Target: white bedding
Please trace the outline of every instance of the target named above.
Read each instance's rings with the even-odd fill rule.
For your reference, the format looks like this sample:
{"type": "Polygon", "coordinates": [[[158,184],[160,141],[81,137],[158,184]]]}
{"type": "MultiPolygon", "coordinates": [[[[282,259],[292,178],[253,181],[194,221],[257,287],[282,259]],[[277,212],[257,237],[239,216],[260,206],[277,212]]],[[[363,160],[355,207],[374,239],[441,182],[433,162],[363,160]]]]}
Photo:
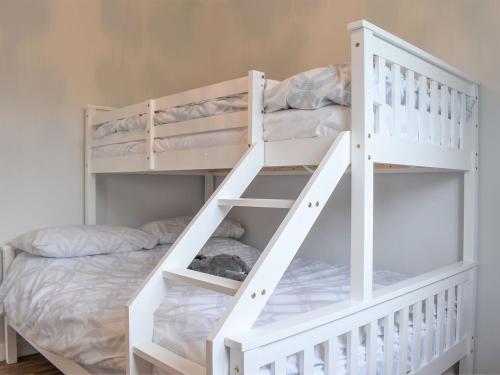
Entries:
{"type": "MultiPolygon", "coordinates": [[[[125,365],[124,304],[169,247],[163,246],[152,250],[65,259],[41,258],[22,253],[15,259],[0,290],[0,301],[3,300],[8,321],[25,337],[40,347],[73,360],[94,371],[110,373],[123,373],[125,365]]],[[[200,363],[205,362],[205,338],[226,307],[229,297],[184,284],[169,282],[169,293],[155,314],[154,341],[170,350],[200,363]]],[[[349,268],[299,258],[294,261],[268,303],[255,325],[259,326],[347,298],[349,293],[349,268]]],[[[232,239],[212,238],[201,252],[207,256],[222,253],[236,254],[252,265],[260,254],[257,250],[232,239]]],[[[376,288],[403,280],[405,276],[393,272],[379,271],[374,273],[374,283],[376,288]]],[[[323,366],[322,348],[318,347],[316,351],[316,369],[322,374],[323,366]]],[[[289,374],[296,374],[297,356],[288,359],[289,374]]],[[[339,354],[339,372],[345,372],[345,353],[341,348],[339,354]]],[[[360,343],[360,367],[364,366],[364,345],[360,343]]],[[[269,374],[269,368],[261,368],[261,374],[269,374]]],[[[397,337],[394,350],[397,356],[397,337]]]]}
{"type": "MultiPolygon", "coordinates": [[[[316,110],[287,110],[264,114],[264,140],[269,141],[275,141],[300,138],[305,138],[337,135],[340,131],[349,129],[350,123],[350,107],[336,105],[329,105],[316,110]]],[[[242,128],[163,138],[154,140],[154,151],[158,153],[177,150],[220,146],[234,144],[247,144],[247,128],[242,128]]],[[[102,146],[93,147],[93,158],[142,154],[146,153],[146,141],[133,141],[102,146]]]]}

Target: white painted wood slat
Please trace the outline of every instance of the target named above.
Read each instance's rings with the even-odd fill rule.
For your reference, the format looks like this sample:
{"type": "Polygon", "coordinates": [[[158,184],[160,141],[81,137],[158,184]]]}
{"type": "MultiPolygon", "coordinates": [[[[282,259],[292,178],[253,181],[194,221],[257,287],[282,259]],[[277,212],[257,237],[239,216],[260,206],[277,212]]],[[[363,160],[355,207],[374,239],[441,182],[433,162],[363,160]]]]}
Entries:
{"type": "Polygon", "coordinates": [[[405,307],[400,310],[399,321],[399,374],[406,374],[408,367],[408,333],[409,311],[409,307],[405,307]]]}
{"type": "Polygon", "coordinates": [[[440,356],[443,351],[444,337],[443,327],[444,319],[444,314],[445,300],[444,291],[442,291],[438,294],[437,305],[437,316],[436,339],[436,355],[440,356]]]}
{"type": "Polygon", "coordinates": [[[401,89],[400,85],[401,79],[401,68],[399,64],[391,63],[392,83],[392,96],[391,101],[393,113],[393,122],[391,131],[391,135],[394,136],[399,137],[401,132],[401,122],[400,118],[401,106],[401,89]]]}
{"type": "Polygon", "coordinates": [[[367,351],[367,367],[369,375],[376,375],[377,365],[377,341],[378,329],[379,329],[377,319],[369,324],[368,332],[367,351]]]}
{"type": "Polygon", "coordinates": [[[232,296],[236,293],[242,282],[221,277],[184,268],[174,268],[170,269],[164,270],[164,277],[171,280],[187,283],[203,288],[232,296]]]}
{"type": "Polygon", "coordinates": [[[451,147],[454,148],[458,148],[458,137],[459,133],[458,124],[457,102],[458,94],[456,90],[452,90],[451,93],[450,112],[451,110],[450,129],[451,147]]]}
{"type": "Polygon", "coordinates": [[[447,297],[446,312],[446,348],[450,348],[454,341],[454,333],[455,311],[455,287],[447,289],[446,299],[447,297]]]}
{"type": "Polygon", "coordinates": [[[426,298],[425,309],[425,323],[426,329],[425,350],[425,354],[424,358],[425,362],[428,362],[432,359],[434,351],[433,348],[433,339],[434,313],[435,309],[434,296],[426,298]]]}
{"type": "Polygon", "coordinates": [[[438,82],[432,80],[430,86],[431,103],[430,104],[430,140],[432,144],[440,145],[440,124],[438,112],[439,108],[438,91],[438,82]]]}
{"type": "Polygon", "coordinates": [[[441,94],[440,103],[441,113],[440,117],[441,123],[441,145],[447,147],[450,145],[450,132],[448,124],[449,99],[449,90],[447,86],[442,85],[440,90],[441,94]]]}
{"type": "Polygon", "coordinates": [[[376,108],[375,127],[374,131],[379,134],[388,135],[388,130],[386,126],[385,119],[384,110],[385,112],[387,104],[386,101],[386,76],[385,78],[386,63],[385,59],[379,56],[375,56],[375,60],[376,70],[378,85],[378,96],[379,102],[376,108]]]}
{"type": "Polygon", "coordinates": [[[248,207],[271,208],[281,208],[288,209],[292,207],[295,201],[290,199],[268,199],[246,198],[237,198],[233,199],[219,199],[219,206],[238,207],[248,207]]]}
{"type": "Polygon", "coordinates": [[[419,127],[419,138],[420,142],[429,142],[429,137],[428,124],[426,120],[427,110],[427,77],[420,75],[418,82],[418,89],[419,121],[418,119],[419,127]]]}
{"type": "Polygon", "coordinates": [[[337,368],[338,346],[338,339],[335,335],[335,337],[331,338],[326,342],[326,346],[325,351],[327,353],[326,360],[325,375],[337,375],[337,368]]]}
{"type": "Polygon", "coordinates": [[[393,350],[394,328],[394,313],[390,312],[389,315],[384,318],[384,374],[392,374],[394,366],[393,359],[393,350]]]}
{"type": "Polygon", "coordinates": [[[409,139],[414,140],[418,140],[418,132],[417,115],[415,109],[415,81],[414,72],[410,70],[406,70],[406,101],[407,117],[408,129],[407,131],[409,139]]]}
{"type": "Polygon", "coordinates": [[[417,303],[413,305],[413,311],[412,309],[413,317],[413,333],[412,354],[411,359],[412,357],[412,364],[411,369],[415,370],[419,368],[421,360],[422,346],[421,342],[422,320],[422,301],[418,301],[417,303]]]}

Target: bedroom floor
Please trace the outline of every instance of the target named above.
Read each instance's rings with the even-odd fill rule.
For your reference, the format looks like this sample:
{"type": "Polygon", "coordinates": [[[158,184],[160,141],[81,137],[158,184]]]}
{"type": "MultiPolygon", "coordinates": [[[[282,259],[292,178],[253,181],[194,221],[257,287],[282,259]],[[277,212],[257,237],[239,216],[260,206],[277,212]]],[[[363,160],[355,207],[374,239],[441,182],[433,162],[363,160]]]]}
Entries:
{"type": "Polygon", "coordinates": [[[17,364],[8,365],[4,362],[0,362],[0,375],[62,375],[62,373],[42,356],[43,355],[38,354],[34,354],[20,358],[17,364]]]}

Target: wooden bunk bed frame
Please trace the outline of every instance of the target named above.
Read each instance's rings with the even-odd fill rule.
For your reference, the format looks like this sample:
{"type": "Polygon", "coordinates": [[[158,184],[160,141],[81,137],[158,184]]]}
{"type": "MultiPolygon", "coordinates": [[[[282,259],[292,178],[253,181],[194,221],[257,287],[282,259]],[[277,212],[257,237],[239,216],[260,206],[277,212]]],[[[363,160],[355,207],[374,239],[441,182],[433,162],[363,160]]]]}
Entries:
{"type": "MultiPolygon", "coordinates": [[[[327,137],[268,142],[263,140],[263,92],[266,79],[263,73],[252,71],[245,77],[117,109],[89,106],[86,111],[85,223],[96,223],[95,175],[100,173],[199,173],[206,176],[206,203],[127,305],[128,375],[151,373],[152,366],[181,374],[257,374],[262,366],[270,365],[275,375],[286,375],[286,357],[300,353],[301,374],[312,374],[314,346],[326,342],[325,374],[335,374],[337,337],[347,335],[348,373],[356,374],[360,328],[367,329],[367,368],[369,374],[376,374],[377,325],[383,320],[384,344],[384,373],[391,373],[394,364],[392,350],[395,314],[399,314],[399,374],[441,373],[460,361],[460,373],[469,374],[473,370],[477,255],[477,181],[478,83],[453,67],[395,36],[365,21],[348,24],[351,36],[352,92],[352,127],[334,139],[327,137]],[[418,168],[464,172],[462,261],[373,292],[373,174],[377,164],[398,166],[400,171],[412,172],[418,168]],[[351,224],[351,296],[349,300],[256,329],[252,326],[341,178],[350,166],[352,183],[351,224]],[[242,283],[189,270],[187,266],[229,211],[234,206],[287,208],[288,213],[248,276],[242,283]],[[189,283],[233,296],[228,308],[207,339],[207,362],[205,367],[181,357],[153,343],[153,314],[167,292],[165,278],[189,283]],[[156,110],[248,91],[249,105],[246,111],[158,126],[153,123],[156,110]],[[244,191],[259,173],[266,169],[296,172],[296,166],[305,166],[313,175],[296,200],[240,198],[244,191]],[[240,127],[248,127],[248,144],[155,153],[152,146],[156,137],[200,133],[240,127]],[[147,127],[141,136],[117,134],[100,141],[91,139],[92,126],[138,114],[148,116],[147,127]],[[380,129],[384,109],[375,103],[372,84],[375,73],[383,80],[387,64],[391,67],[394,126],[390,135],[380,129]],[[92,146],[138,139],[146,140],[147,154],[93,159],[92,146]],[[406,77],[406,97],[410,104],[418,99],[419,109],[404,110],[399,104],[401,73],[406,77]],[[411,140],[399,129],[402,115],[419,128],[419,138],[411,140]],[[229,169],[229,173],[214,192],[213,175],[229,169]],[[421,346],[421,325],[425,323],[428,333],[433,329],[434,315],[437,320],[434,337],[429,333],[421,346]],[[466,117],[466,96],[475,98],[472,117],[466,117]],[[413,317],[413,346],[408,341],[410,311],[413,317]],[[452,117],[439,113],[438,107],[449,109],[452,117]],[[406,359],[411,346],[412,360],[409,368],[406,359]],[[430,108],[428,122],[424,121],[428,104],[430,108]],[[447,313],[455,307],[457,315],[447,313]]],[[[6,324],[7,362],[15,362],[15,331],[6,324]]],[[[75,373],[67,360],[53,355],[48,357],[65,373],[75,373]]],[[[4,247],[4,270],[13,258],[14,248],[4,247]]],[[[380,84],[381,97],[385,97],[385,86],[380,84]]]]}

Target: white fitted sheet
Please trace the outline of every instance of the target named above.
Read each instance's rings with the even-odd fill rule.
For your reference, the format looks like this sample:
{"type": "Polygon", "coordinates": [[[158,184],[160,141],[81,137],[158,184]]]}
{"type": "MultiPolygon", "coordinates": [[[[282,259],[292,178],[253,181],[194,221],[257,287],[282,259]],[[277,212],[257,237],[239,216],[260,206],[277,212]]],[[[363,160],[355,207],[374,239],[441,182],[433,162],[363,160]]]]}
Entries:
{"type": "MultiPolygon", "coordinates": [[[[22,253],[15,259],[0,289],[0,301],[4,302],[5,312],[9,322],[25,337],[39,347],[71,359],[94,371],[98,370],[102,373],[119,373],[125,370],[125,358],[124,305],[136,289],[169,247],[163,246],[152,250],[73,258],[42,258],[22,253]]],[[[205,362],[205,338],[228,304],[227,296],[181,283],[169,282],[169,292],[154,316],[154,342],[201,364],[205,362]]],[[[255,325],[260,326],[348,298],[349,292],[349,266],[339,266],[297,258],[292,264],[270,299],[255,325]]],[[[236,240],[223,238],[211,238],[201,252],[206,255],[225,253],[238,255],[249,264],[254,264],[260,252],[236,240]]],[[[376,271],[374,275],[375,289],[405,279],[405,275],[387,271],[376,271]]],[[[286,374],[293,374],[298,358],[291,356],[288,361],[290,371],[286,374]]],[[[319,346],[316,351],[318,369],[323,369],[323,358],[319,346]]],[[[339,367],[341,374],[343,359],[341,349],[339,367]]],[[[360,369],[365,358],[360,354],[360,369]]],[[[364,352],[364,345],[360,343],[360,353],[364,352]]],[[[263,375],[269,369],[262,368],[263,375]]]]}

